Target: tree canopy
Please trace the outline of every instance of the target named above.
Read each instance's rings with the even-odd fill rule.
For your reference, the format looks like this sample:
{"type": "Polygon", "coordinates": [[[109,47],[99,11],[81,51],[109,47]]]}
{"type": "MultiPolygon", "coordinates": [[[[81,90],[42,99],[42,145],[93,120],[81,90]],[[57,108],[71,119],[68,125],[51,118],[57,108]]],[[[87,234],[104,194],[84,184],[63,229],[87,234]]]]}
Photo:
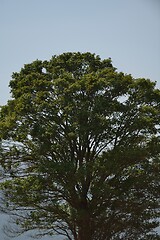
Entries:
{"type": "Polygon", "coordinates": [[[142,78],[135,79],[130,75],[119,72],[113,67],[111,59],[102,60],[99,56],[89,53],[69,53],[54,56],[48,61],[42,61],[38,60],[26,65],[18,72],[13,73],[10,83],[12,98],[5,106],[1,107],[0,118],[0,130],[1,148],[0,152],[1,172],[1,187],[4,199],[3,209],[14,216],[15,224],[20,227],[15,231],[23,232],[35,229],[39,230],[38,234],[62,235],[66,240],[99,240],[160,239],[154,230],[158,225],[159,210],[160,160],[159,122],[160,118],[160,92],[152,81],[142,78]]]}

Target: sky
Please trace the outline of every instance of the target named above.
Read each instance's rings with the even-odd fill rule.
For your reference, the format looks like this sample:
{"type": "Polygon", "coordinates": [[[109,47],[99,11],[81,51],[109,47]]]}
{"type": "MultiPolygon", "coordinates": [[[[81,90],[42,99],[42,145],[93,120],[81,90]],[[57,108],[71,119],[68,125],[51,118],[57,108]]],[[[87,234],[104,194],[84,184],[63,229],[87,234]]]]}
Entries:
{"type": "Polygon", "coordinates": [[[53,55],[71,51],[89,52],[98,54],[102,59],[111,57],[114,65],[118,71],[122,71],[131,74],[136,78],[140,77],[144,77],[158,82],[157,86],[160,87],[160,0],[66,0],[0,0],[0,95],[0,105],[4,105],[10,97],[8,84],[11,79],[12,73],[20,71],[24,64],[29,63],[37,59],[44,60],[49,60],[53,55]]]}
{"type": "MultiPolygon", "coordinates": [[[[5,105],[10,97],[10,90],[8,86],[13,72],[19,72],[23,65],[31,62],[37,59],[44,60],[49,60],[54,54],[58,55],[64,52],[89,52],[97,54],[103,59],[111,57],[114,66],[120,71],[130,74],[135,78],[145,77],[157,82],[157,87],[160,88],[160,0],[65,0],[0,0],[0,105],[5,105]]],[[[25,240],[30,238],[21,237],[16,240],[25,240]]],[[[44,238],[44,240],[49,240],[49,238],[44,238]]]]}

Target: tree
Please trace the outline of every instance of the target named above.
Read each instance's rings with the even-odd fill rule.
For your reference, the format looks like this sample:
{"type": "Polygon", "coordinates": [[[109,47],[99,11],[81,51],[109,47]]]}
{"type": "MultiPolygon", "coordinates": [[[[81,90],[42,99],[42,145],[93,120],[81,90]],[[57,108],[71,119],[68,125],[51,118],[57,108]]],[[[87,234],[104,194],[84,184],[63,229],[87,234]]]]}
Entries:
{"type": "Polygon", "coordinates": [[[1,163],[4,177],[1,183],[1,187],[5,201],[5,210],[16,217],[16,222],[22,232],[38,228],[41,234],[56,234],[64,236],[70,240],[77,240],[160,239],[153,230],[158,226],[159,208],[159,187],[160,179],[159,175],[160,163],[159,158],[160,150],[159,131],[160,109],[160,91],[155,88],[155,83],[143,78],[135,79],[130,75],[119,72],[114,68],[110,59],[101,60],[99,56],[89,53],[65,53],[58,56],[53,56],[50,61],[43,61],[37,60],[24,66],[19,73],[13,73],[10,83],[12,98],[7,104],[1,108],[0,122],[1,140],[1,163]]]}

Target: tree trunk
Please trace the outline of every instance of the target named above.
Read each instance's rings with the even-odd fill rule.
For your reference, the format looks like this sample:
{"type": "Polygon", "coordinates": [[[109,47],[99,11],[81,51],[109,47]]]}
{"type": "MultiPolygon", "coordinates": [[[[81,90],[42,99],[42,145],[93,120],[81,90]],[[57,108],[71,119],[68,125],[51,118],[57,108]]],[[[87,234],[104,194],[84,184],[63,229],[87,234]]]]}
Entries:
{"type": "Polygon", "coordinates": [[[92,234],[94,232],[92,232],[93,230],[91,228],[91,221],[90,216],[87,210],[83,210],[83,212],[82,210],[79,217],[78,230],[78,240],[92,240],[92,236],[93,238],[92,234]]]}

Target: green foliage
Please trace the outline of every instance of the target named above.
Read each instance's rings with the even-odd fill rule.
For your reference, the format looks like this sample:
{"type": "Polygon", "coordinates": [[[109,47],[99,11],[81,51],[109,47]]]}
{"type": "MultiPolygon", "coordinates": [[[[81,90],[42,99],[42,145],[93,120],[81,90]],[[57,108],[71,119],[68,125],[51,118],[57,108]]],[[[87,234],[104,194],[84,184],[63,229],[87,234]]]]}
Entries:
{"type": "Polygon", "coordinates": [[[16,222],[21,228],[22,232],[38,228],[41,234],[58,234],[74,240],[159,239],[153,229],[158,226],[159,208],[159,158],[160,150],[159,131],[160,109],[160,92],[150,80],[141,78],[135,80],[131,75],[119,74],[112,65],[111,59],[101,60],[99,56],[89,53],[81,53],[65,53],[58,56],[53,56],[51,60],[42,62],[38,60],[24,66],[19,73],[13,73],[10,83],[12,98],[1,110],[0,116],[1,162],[4,178],[1,185],[6,205],[5,210],[17,215],[16,222]]]}

